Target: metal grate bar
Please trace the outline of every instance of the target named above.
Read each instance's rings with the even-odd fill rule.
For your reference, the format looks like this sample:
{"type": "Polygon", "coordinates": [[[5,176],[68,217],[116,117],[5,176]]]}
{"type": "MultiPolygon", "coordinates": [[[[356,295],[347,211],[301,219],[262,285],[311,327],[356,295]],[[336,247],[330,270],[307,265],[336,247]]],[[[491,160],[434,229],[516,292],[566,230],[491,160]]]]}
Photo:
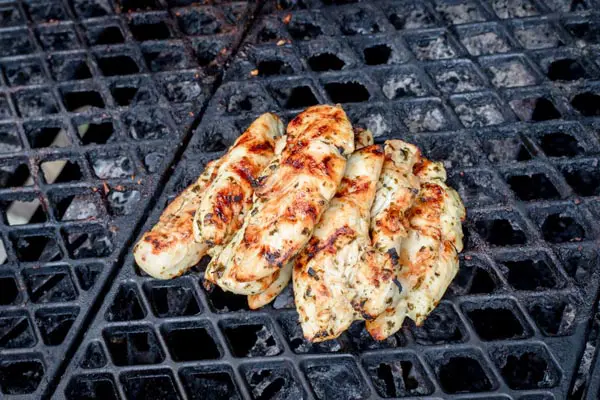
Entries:
{"type": "Polygon", "coordinates": [[[289,290],[283,293],[271,306],[256,312],[247,311],[244,299],[219,291],[208,292],[201,286],[202,264],[184,277],[165,282],[153,280],[139,271],[129,253],[55,393],[56,398],[113,393],[114,398],[136,398],[151,392],[191,399],[205,392],[228,398],[375,398],[428,396],[437,398],[560,399],[568,397],[583,355],[598,290],[598,231],[600,182],[594,177],[600,151],[599,132],[600,61],[596,55],[600,44],[597,2],[517,0],[383,1],[346,4],[311,0],[267,2],[226,70],[225,75],[143,229],[148,229],[171,198],[197,176],[206,162],[220,155],[254,117],[267,110],[289,118],[307,106],[322,102],[341,102],[355,124],[369,127],[380,141],[397,136],[418,144],[428,157],[443,160],[470,213],[465,224],[466,249],[461,258],[461,271],[443,301],[420,329],[408,322],[398,334],[381,343],[373,342],[359,324],[334,341],[316,345],[303,341],[289,290]]]}
{"type": "Polygon", "coordinates": [[[211,15],[215,32],[184,33],[178,14],[193,8],[180,3],[125,1],[118,4],[103,0],[42,1],[24,0],[0,3],[0,157],[0,235],[5,256],[0,274],[0,391],[8,398],[30,398],[50,395],[56,383],[115,275],[120,257],[129,246],[133,230],[155,200],[155,193],[166,179],[198,119],[195,113],[203,109],[218,83],[224,63],[239,39],[254,5],[243,2],[224,3],[220,9],[209,6],[193,7],[197,16],[211,15]]]}

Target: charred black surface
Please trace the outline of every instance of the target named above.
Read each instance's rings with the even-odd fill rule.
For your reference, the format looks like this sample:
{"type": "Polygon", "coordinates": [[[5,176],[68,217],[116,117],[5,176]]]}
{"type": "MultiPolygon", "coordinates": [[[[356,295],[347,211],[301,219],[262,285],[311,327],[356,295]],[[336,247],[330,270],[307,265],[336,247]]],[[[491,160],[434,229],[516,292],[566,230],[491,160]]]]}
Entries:
{"type": "MultiPolygon", "coordinates": [[[[226,59],[241,36],[246,19],[255,5],[242,2],[195,7],[186,2],[160,1],[57,0],[45,1],[15,0],[0,4],[0,243],[0,397],[33,398],[50,397],[111,284],[138,222],[142,220],[158,189],[171,173],[169,169],[197,116],[215,88],[226,59]],[[200,34],[186,32],[180,20],[189,13],[211,20],[220,29],[200,34]]],[[[171,338],[167,352],[157,354],[159,336],[148,330],[121,331],[108,329],[101,340],[86,345],[85,354],[76,364],[93,373],[70,381],[61,397],[118,399],[124,392],[130,395],[168,393],[170,375],[114,377],[97,369],[112,365],[145,364],[164,359],[167,353],[174,359],[218,358],[220,352],[209,346],[205,350],[186,352],[179,346],[193,336],[209,338],[213,335],[202,326],[168,325],[163,332],[171,338]]],[[[108,324],[145,320],[149,315],[196,315],[202,310],[190,286],[173,291],[167,286],[138,287],[135,281],[120,282],[118,292],[102,315],[108,324]],[[154,299],[149,307],[144,292],[154,299]]]]}
{"type": "Polygon", "coordinates": [[[505,0],[265,1],[238,50],[222,68],[244,19],[256,6],[242,2],[136,1],[54,1],[43,7],[29,0],[0,6],[0,64],[3,72],[0,100],[0,204],[40,201],[28,224],[2,215],[1,238],[8,254],[0,280],[0,353],[9,357],[0,366],[0,388],[7,393],[42,393],[69,343],[78,349],[54,393],[57,398],[140,398],[144,396],[195,398],[377,398],[419,396],[459,399],[563,399],[569,395],[596,398],[600,387],[598,376],[600,357],[594,358],[598,327],[592,330],[587,348],[585,340],[599,287],[598,223],[600,219],[599,136],[600,23],[597,0],[505,0]],[[303,340],[289,287],[267,308],[250,313],[245,298],[202,286],[203,263],[184,276],[164,283],[142,274],[130,255],[133,227],[139,220],[148,230],[168,201],[195,178],[207,161],[220,155],[260,112],[274,111],[287,120],[302,108],[318,103],[341,102],[354,124],[372,129],[377,142],[396,137],[418,144],[428,157],[443,161],[468,210],[460,272],[443,301],[420,328],[407,321],[400,332],[380,343],[372,341],[360,323],[333,341],[314,345],[303,340]],[[206,102],[207,108],[180,160],[166,172],[192,116],[206,102]],[[102,302],[90,324],[82,322],[94,297],[102,302]],[[68,161],[61,176],[53,177],[47,165],[68,161]],[[212,98],[210,89],[223,68],[225,77],[212,98]],[[149,216],[140,211],[156,200],[149,216]],[[14,379],[26,373],[30,380],[14,379]]]}

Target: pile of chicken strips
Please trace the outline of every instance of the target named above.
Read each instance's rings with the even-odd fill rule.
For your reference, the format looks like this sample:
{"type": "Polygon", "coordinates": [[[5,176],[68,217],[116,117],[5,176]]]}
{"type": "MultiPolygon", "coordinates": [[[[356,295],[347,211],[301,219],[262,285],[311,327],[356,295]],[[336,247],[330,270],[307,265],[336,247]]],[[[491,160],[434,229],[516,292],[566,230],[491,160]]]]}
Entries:
{"type": "Polygon", "coordinates": [[[446,184],[446,172],[442,164],[425,159],[416,146],[399,140],[390,140],[376,145],[369,130],[354,130],[341,106],[318,105],[307,109],[292,119],[285,130],[282,121],[272,113],[264,114],[254,121],[221,158],[210,162],[195,183],[186,188],[165,210],[157,224],[141,238],[134,248],[136,263],[154,278],[167,279],[181,275],[207,255],[212,257],[205,271],[205,285],[219,285],[225,291],[247,296],[250,308],[255,309],[270,303],[292,280],[295,301],[305,339],[314,342],[336,338],[356,320],[366,320],[366,328],[374,339],[383,340],[400,329],[406,316],[420,326],[439,301],[459,269],[458,253],[463,249],[461,221],[465,218],[465,210],[458,194],[446,184]]]}

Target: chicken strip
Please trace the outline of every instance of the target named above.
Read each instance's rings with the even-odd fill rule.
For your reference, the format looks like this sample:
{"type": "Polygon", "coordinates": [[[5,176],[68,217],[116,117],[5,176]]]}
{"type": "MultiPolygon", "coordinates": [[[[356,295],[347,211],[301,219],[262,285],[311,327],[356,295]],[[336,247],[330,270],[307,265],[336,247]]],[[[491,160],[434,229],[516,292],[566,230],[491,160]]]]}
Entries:
{"type": "Polygon", "coordinates": [[[284,134],[284,127],[281,121],[275,114],[265,113],[255,120],[230,148],[228,152],[222,158],[217,174],[212,183],[206,191],[195,214],[193,227],[195,240],[199,242],[204,242],[211,246],[218,246],[226,244],[234,233],[241,227],[245,215],[252,205],[253,186],[257,177],[273,157],[276,139],[284,134]]]}
{"type": "Polygon", "coordinates": [[[221,284],[226,280],[242,283],[252,283],[272,276],[293,258],[307,243],[317,222],[340,184],[346,164],[346,158],[354,151],[354,136],[350,122],[341,107],[321,105],[309,108],[291,121],[287,129],[287,141],[279,163],[255,189],[253,209],[246,216],[243,226],[220,255],[212,259],[209,265],[215,275],[223,278],[216,281],[222,288],[241,294],[259,294],[248,287],[233,291],[221,284]]]}
{"type": "MultiPolygon", "coordinates": [[[[277,279],[263,292],[256,295],[248,295],[248,302],[250,309],[256,309],[264,306],[274,300],[288,284],[292,276],[292,269],[294,262],[293,260],[283,267],[280,272],[276,272],[277,279]]],[[[355,149],[360,149],[367,146],[373,145],[374,139],[371,131],[359,128],[354,128],[355,149]]]]}
{"type": "Polygon", "coordinates": [[[274,273],[273,276],[275,279],[265,290],[258,294],[248,296],[248,304],[250,309],[258,309],[268,304],[276,298],[285,288],[288,284],[292,276],[293,262],[289,262],[282,268],[274,273]]]}
{"type": "Polygon", "coordinates": [[[137,265],[154,278],[161,279],[169,279],[180,275],[197,263],[206,253],[209,246],[205,243],[199,243],[194,240],[192,226],[194,217],[203,195],[217,174],[221,160],[216,160],[208,163],[204,171],[195,183],[189,186],[169,204],[162,214],[157,224],[149,231],[145,233],[135,246],[133,252],[137,265]]]}
{"type": "Polygon", "coordinates": [[[405,217],[405,213],[412,205],[419,190],[419,179],[413,174],[413,166],[421,160],[420,150],[414,145],[398,140],[390,140],[385,142],[385,160],[378,184],[375,199],[371,211],[371,234],[373,245],[376,249],[384,253],[388,253],[393,259],[394,263],[397,263],[402,241],[407,235],[408,222],[405,217]]]}
{"type": "MultiPolygon", "coordinates": [[[[204,285],[208,288],[213,284],[218,284],[222,289],[236,293],[250,293],[250,295],[257,294],[267,290],[271,284],[276,284],[277,275],[271,275],[253,282],[238,282],[229,275],[225,276],[223,273],[224,269],[214,268],[220,265],[212,262],[206,267],[204,285]]],[[[277,139],[275,147],[275,155],[256,180],[258,182],[263,182],[270,173],[279,167],[281,156],[286,144],[286,134],[277,139]]],[[[212,252],[214,257],[221,257],[227,259],[233,257],[232,251],[236,251],[233,246],[222,246],[212,252]]],[[[232,242],[240,242],[245,229],[239,229],[232,238],[232,242]]],[[[265,297],[260,301],[252,301],[252,303],[257,304],[264,301],[265,297]]]]}
{"type": "Polygon", "coordinates": [[[197,182],[187,188],[165,209],[158,222],[150,231],[146,232],[134,248],[134,256],[138,265],[151,276],[161,279],[168,279],[180,275],[197,263],[211,248],[214,244],[222,243],[235,227],[238,220],[237,214],[248,208],[252,193],[251,180],[272,157],[275,138],[283,133],[283,126],[278,117],[272,114],[263,114],[236,141],[225,156],[218,160],[209,163],[197,182]],[[204,233],[210,234],[210,240],[194,241],[195,222],[198,209],[205,211],[208,203],[213,206],[215,218],[203,218],[202,221],[215,222],[204,233]]]}
{"type": "Polygon", "coordinates": [[[376,340],[382,340],[399,330],[405,317],[413,319],[419,326],[439,302],[458,270],[458,254],[463,248],[462,240],[463,236],[461,222],[465,217],[465,209],[457,193],[446,185],[446,173],[441,163],[424,160],[416,169],[416,173],[421,181],[421,187],[414,206],[408,212],[409,227],[408,235],[402,242],[399,260],[401,268],[397,278],[403,288],[401,299],[394,308],[388,310],[372,321],[367,321],[367,330],[376,340]]]}
{"type": "Polygon", "coordinates": [[[373,135],[371,131],[367,129],[356,127],[358,128],[354,128],[355,151],[357,150],[374,144],[374,139],[373,135]]]}
{"type": "Polygon", "coordinates": [[[369,233],[370,211],[375,196],[376,188],[385,157],[382,146],[372,145],[357,151],[350,158],[340,188],[319,222],[309,243],[296,260],[293,273],[293,281],[295,300],[305,338],[310,341],[317,342],[337,337],[355,320],[373,318],[384,310],[398,289],[394,282],[393,267],[386,256],[372,249],[369,233]]]}

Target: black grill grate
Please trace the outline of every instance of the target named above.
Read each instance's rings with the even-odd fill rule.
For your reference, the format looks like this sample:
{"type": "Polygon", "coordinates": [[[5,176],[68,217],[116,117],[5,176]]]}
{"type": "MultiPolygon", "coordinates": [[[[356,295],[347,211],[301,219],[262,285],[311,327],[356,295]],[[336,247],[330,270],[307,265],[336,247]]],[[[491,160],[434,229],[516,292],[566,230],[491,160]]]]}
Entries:
{"type": "MultiPolygon", "coordinates": [[[[42,206],[25,225],[10,224],[5,212],[2,238],[9,257],[0,284],[0,346],[8,361],[0,364],[0,387],[4,393],[50,393],[55,385],[48,385],[77,332],[87,331],[54,394],[58,398],[281,398],[343,398],[432,396],[439,398],[558,399],[584,394],[593,361],[582,357],[598,287],[599,154],[600,110],[600,18],[597,0],[383,1],[358,3],[309,0],[266,2],[234,57],[181,159],[176,149],[191,117],[207,99],[227,55],[218,51],[237,42],[243,17],[254,9],[242,3],[194,5],[124,0],[119,5],[97,0],[67,3],[29,2],[0,5],[2,64],[4,79],[0,101],[0,115],[7,119],[3,143],[9,155],[1,159],[1,203],[41,201],[42,206]],[[264,310],[248,313],[245,300],[219,291],[206,292],[199,281],[203,267],[172,281],[154,281],[137,270],[129,253],[133,225],[147,216],[143,212],[173,157],[177,164],[143,229],[149,229],[168,201],[197,176],[207,161],[218,156],[259,113],[272,110],[287,118],[318,102],[342,102],[355,124],[371,127],[378,141],[397,136],[419,144],[430,158],[443,160],[469,211],[461,270],[444,300],[420,329],[408,323],[400,332],[382,343],[373,342],[359,324],[333,342],[313,345],[303,340],[289,290],[264,310]],[[91,326],[82,322],[94,297],[104,299],[91,326]],[[69,161],[56,181],[43,163],[69,161]],[[99,290],[115,263],[121,268],[107,292],[99,290]],[[68,206],[75,201],[96,205],[73,213],[68,206]],[[68,142],[53,139],[66,128],[68,142]],[[87,103],[95,108],[74,112],[87,103]],[[85,136],[77,128],[87,125],[85,136]]],[[[592,359],[595,338],[592,334],[585,355],[592,359]]],[[[587,396],[596,397],[598,383],[593,381],[587,396]]]]}
{"type": "MultiPolygon", "coordinates": [[[[162,1],[123,1],[118,4],[103,0],[42,1],[27,0],[0,2],[0,215],[1,264],[0,276],[0,396],[32,398],[51,394],[56,379],[89,321],[93,304],[114,276],[114,268],[134,229],[196,116],[210,96],[223,63],[240,36],[251,5],[241,2],[224,4],[220,7],[168,4],[162,1]],[[189,32],[184,13],[212,19],[213,31],[189,32]]],[[[128,286],[121,294],[122,307],[115,308],[111,321],[145,317],[128,286]]],[[[102,352],[99,347],[91,349],[88,367],[102,365],[102,352]]],[[[106,390],[106,382],[100,379],[91,384],[101,391],[106,390]]]]}

